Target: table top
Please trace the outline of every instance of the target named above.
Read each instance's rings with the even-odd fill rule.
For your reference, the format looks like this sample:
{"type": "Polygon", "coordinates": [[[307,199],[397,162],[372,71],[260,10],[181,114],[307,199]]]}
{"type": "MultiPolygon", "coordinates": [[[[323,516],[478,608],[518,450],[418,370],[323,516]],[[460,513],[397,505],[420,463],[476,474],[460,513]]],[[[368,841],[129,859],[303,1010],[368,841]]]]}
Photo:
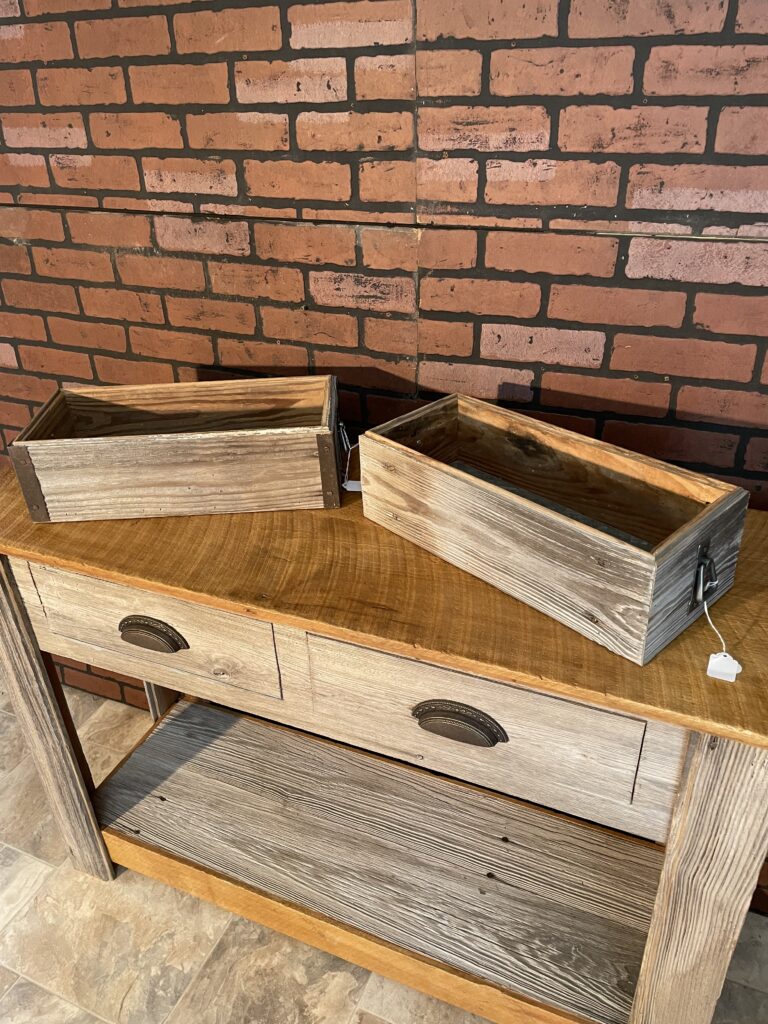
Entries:
{"type": "Polygon", "coordinates": [[[129,584],[499,680],[523,685],[768,748],[768,633],[766,595],[768,588],[768,514],[749,511],[734,588],[713,606],[713,619],[744,668],[734,684],[707,678],[707,659],[720,645],[702,617],[646,666],[637,666],[518,601],[363,518],[360,496],[347,494],[340,509],[72,523],[33,524],[11,470],[0,473],[0,552],[114,581],[129,584]]]}

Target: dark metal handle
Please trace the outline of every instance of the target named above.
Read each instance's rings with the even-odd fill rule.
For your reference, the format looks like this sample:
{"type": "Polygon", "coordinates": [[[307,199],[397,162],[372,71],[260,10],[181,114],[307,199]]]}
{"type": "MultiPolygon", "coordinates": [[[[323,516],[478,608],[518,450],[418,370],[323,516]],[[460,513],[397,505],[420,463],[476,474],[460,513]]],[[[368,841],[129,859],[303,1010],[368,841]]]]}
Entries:
{"type": "Polygon", "coordinates": [[[124,618],[118,626],[122,640],[126,642],[145,649],[172,654],[184,649],[189,649],[189,645],[183,636],[175,629],[161,620],[141,615],[132,615],[124,618]]]}
{"type": "Polygon", "coordinates": [[[460,742],[490,748],[500,742],[508,742],[508,737],[502,726],[490,716],[474,707],[453,701],[436,699],[422,702],[412,709],[412,713],[421,728],[432,733],[460,742]]]}

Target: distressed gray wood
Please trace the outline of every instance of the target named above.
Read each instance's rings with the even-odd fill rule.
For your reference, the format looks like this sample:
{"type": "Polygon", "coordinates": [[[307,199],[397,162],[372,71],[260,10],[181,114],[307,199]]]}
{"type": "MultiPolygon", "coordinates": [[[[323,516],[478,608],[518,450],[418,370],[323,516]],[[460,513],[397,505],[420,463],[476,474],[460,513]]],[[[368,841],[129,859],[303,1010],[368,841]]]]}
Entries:
{"type": "Polygon", "coordinates": [[[157,721],[180,696],[179,691],[164,687],[145,680],[144,687],[148,705],[153,721],[157,721]]]}
{"type": "Polygon", "coordinates": [[[768,847],[768,750],[751,747],[734,741],[699,734],[693,737],[686,781],[675,812],[630,1024],[710,1024],[768,847]]]}
{"type": "Polygon", "coordinates": [[[0,560],[0,668],[6,681],[14,708],[58,824],[75,866],[102,879],[113,878],[113,870],[95,817],[88,790],[58,702],[29,625],[25,611],[6,558],[0,560]]]}
{"type": "Polygon", "coordinates": [[[624,1024],[627,1019],[661,864],[659,848],[358,751],[206,705],[180,701],[145,742],[98,791],[95,805],[102,826],[310,909],[543,1002],[609,1024],[624,1024]]]}

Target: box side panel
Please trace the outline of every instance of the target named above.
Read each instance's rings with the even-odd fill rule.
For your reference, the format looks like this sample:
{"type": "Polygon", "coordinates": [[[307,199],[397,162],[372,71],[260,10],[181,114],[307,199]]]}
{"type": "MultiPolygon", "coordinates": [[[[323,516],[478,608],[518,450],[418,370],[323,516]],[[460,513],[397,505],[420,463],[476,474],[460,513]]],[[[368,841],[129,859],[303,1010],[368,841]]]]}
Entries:
{"type": "Polygon", "coordinates": [[[552,617],[589,638],[635,662],[642,660],[650,603],[653,564],[648,554],[587,528],[446,467],[370,437],[362,437],[361,448],[364,514],[370,519],[552,617]]]}
{"type": "Polygon", "coordinates": [[[699,545],[706,543],[717,570],[718,586],[707,598],[710,604],[718,600],[733,585],[749,495],[746,491],[737,489],[715,504],[690,529],[682,531],[679,541],[668,546],[657,564],[643,664],[647,663],[678,635],[703,614],[703,605],[689,609],[698,559],[699,545]]]}
{"type": "Polygon", "coordinates": [[[315,431],[258,436],[237,434],[94,439],[82,444],[47,442],[35,447],[32,456],[52,521],[66,521],[188,515],[323,507],[323,490],[315,431]]]}
{"type": "Polygon", "coordinates": [[[30,453],[26,444],[15,442],[7,449],[23,496],[33,522],[50,522],[51,518],[47,507],[47,503],[30,453]]]}

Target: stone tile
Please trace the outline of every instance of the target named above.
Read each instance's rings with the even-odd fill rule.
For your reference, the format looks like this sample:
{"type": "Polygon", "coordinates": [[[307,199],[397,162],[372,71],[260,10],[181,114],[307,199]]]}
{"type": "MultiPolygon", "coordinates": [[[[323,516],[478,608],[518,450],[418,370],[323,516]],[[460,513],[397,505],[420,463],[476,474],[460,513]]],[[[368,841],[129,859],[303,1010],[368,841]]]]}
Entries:
{"type": "Polygon", "coordinates": [[[357,1013],[353,1018],[352,1024],[378,1024],[377,1018],[387,1024],[488,1024],[480,1018],[377,975],[371,975],[361,997],[357,1013]]]}
{"type": "Polygon", "coordinates": [[[0,1000],[0,1019],[5,1024],[102,1024],[96,1017],[21,977],[0,1000]]]}
{"type": "Polygon", "coordinates": [[[82,746],[87,757],[92,744],[113,750],[121,756],[128,752],[137,744],[153,724],[149,712],[106,699],[99,708],[92,714],[78,731],[82,746]]]}
{"type": "Polygon", "coordinates": [[[0,932],[29,900],[30,900],[52,871],[52,867],[26,854],[6,846],[0,845],[0,932]]]}
{"type": "Polygon", "coordinates": [[[768,1020],[768,994],[727,980],[713,1019],[713,1024],[758,1024],[768,1020]]]}
{"type": "Polygon", "coordinates": [[[768,993],[768,917],[750,913],[746,918],[728,973],[728,980],[743,985],[768,993]]]}
{"type": "Polygon", "coordinates": [[[115,1024],[159,1024],[166,1018],[218,940],[231,917],[227,912],[132,872],[122,871],[114,882],[102,882],[80,873],[67,863],[51,874],[36,895],[0,934],[0,963],[67,1000],[115,1024]]]}
{"type": "Polygon", "coordinates": [[[86,751],[86,755],[95,786],[99,786],[107,776],[119,762],[122,758],[121,754],[111,749],[95,744],[90,744],[86,751]]]}
{"type": "MultiPolygon", "coordinates": [[[[18,977],[15,973],[6,968],[0,966],[0,998],[14,983],[18,977]]],[[[0,1001],[0,1007],[3,1005],[0,1001]]],[[[4,1019],[1,1016],[0,1019],[4,1019]]]]}
{"type": "Polygon", "coordinates": [[[66,859],[67,849],[52,816],[47,799],[31,757],[27,755],[21,759],[17,766],[0,777],[0,841],[54,865],[59,865],[66,859]]]}
{"type": "Polygon", "coordinates": [[[75,726],[79,730],[90,717],[105,703],[106,699],[97,695],[65,685],[62,689],[75,726]]]}
{"type": "Polygon", "coordinates": [[[2,784],[5,774],[13,770],[27,753],[27,749],[23,739],[21,728],[15,716],[0,711],[0,784],[2,784]]]}
{"type": "Polygon", "coordinates": [[[201,971],[169,1018],[167,1024],[187,1024],[192,1020],[199,1024],[348,1024],[353,1013],[368,974],[365,970],[252,922],[237,918],[232,921],[201,971]]]}
{"type": "Polygon", "coordinates": [[[7,687],[4,681],[0,678],[0,710],[11,713],[12,711],[10,696],[8,692],[7,687]]]}

